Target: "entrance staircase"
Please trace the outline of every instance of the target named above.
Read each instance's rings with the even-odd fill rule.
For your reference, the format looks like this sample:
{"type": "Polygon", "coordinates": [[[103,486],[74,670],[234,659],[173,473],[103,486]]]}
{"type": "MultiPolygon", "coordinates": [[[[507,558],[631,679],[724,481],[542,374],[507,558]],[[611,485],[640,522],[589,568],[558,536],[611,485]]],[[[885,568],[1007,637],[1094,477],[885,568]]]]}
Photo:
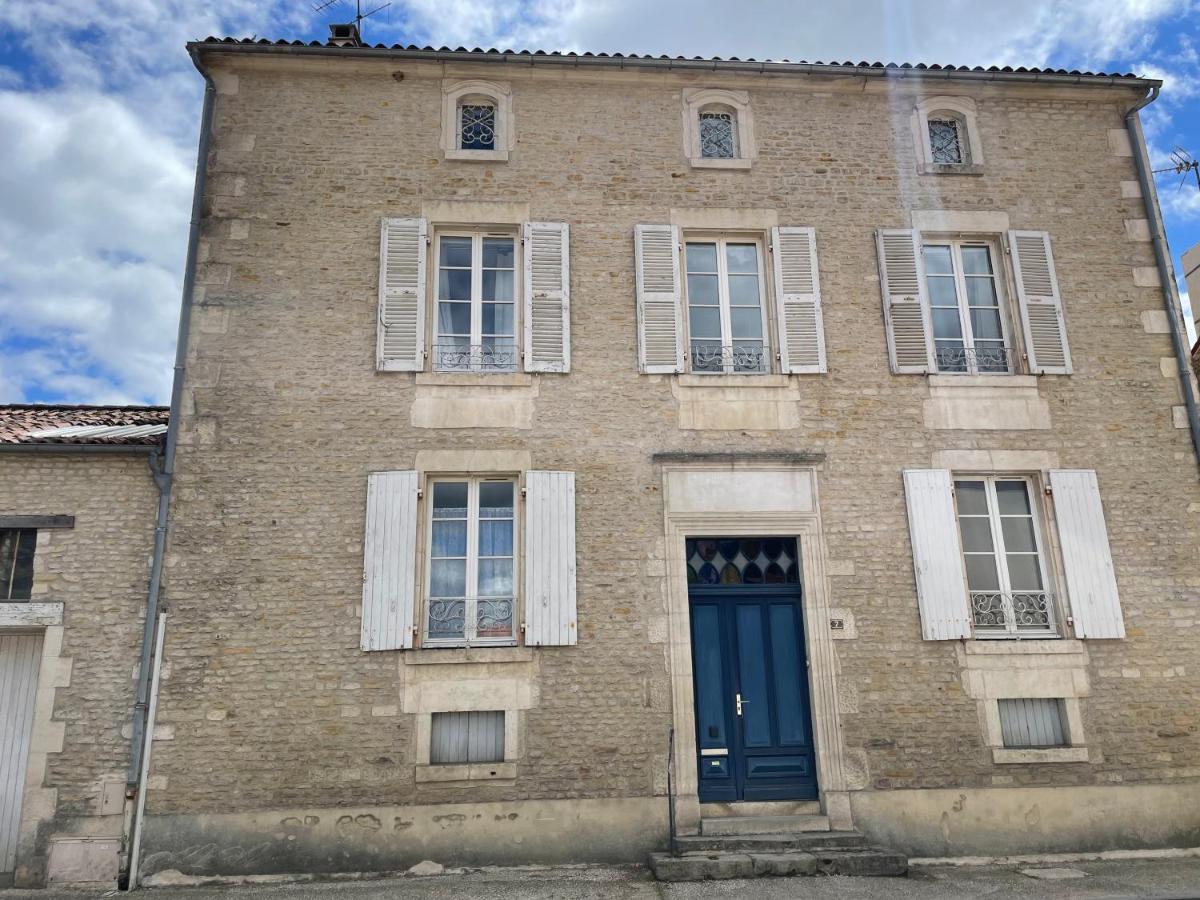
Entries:
{"type": "Polygon", "coordinates": [[[820,814],[819,805],[814,803],[746,803],[701,805],[701,834],[677,837],[678,856],[654,852],[649,859],[650,869],[658,880],[668,882],[803,875],[905,876],[908,868],[906,855],[869,845],[861,832],[831,830],[828,818],[820,814]]]}

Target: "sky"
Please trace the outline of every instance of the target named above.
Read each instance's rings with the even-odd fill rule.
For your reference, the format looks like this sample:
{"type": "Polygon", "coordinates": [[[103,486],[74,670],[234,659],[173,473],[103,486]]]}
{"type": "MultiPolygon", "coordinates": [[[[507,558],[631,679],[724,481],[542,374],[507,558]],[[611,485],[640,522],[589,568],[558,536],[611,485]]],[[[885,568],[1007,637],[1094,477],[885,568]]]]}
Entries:
{"type": "MultiPolygon", "coordinates": [[[[311,0],[0,0],[0,402],[166,403],[169,398],[203,85],[185,50],[185,41],[210,36],[325,39],[328,23],[352,18],[354,0],[334,0],[333,8],[317,13],[311,0]]],[[[1156,168],[1169,165],[1167,154],[1178,144],[1200,157],[1200,0],[840,0],[654,0],[396,0],[366,20],[367,41],[473,47],[729,56],[816,61],[882,61],[1029,66],[1132,72],[1165,80],[1162,97],[1142,114],[1156,168]]],[[[1177,273],[1180,253],[1200,241],[1200,190],[1166,174],[1158,182],[1177,273]]]]}

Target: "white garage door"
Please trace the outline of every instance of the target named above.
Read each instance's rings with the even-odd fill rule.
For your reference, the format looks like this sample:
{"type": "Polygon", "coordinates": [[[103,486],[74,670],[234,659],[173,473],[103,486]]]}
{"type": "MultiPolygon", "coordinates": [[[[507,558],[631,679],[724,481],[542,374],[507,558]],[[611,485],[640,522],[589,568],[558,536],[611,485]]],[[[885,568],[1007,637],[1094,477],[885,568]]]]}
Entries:
{"type": "Polygon", "coordinates": [[[42,643],[42,634],[0,634],[0,884],[15,869],[16,848],[26,767],[28,756],[42,643]]]}

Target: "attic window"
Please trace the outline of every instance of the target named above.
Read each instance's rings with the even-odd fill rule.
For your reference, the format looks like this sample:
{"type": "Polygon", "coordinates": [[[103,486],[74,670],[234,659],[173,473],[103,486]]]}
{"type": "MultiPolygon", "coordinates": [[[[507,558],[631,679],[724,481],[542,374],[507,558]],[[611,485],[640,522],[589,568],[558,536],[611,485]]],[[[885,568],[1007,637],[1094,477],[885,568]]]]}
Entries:
{"type": "Polygon", "coordinates": [[[953,117],[932,118],[928,119],[928,125],[932,162],[939,165],[957,165],[966,162],[964,158],[961,121],[953,117]]]}
{"type": "Polygon", "coordinates": [[[737,157],[736,144],[736,121],[734,112],[719,110],[708,110],[700,112],[699,120],[701,157],[712,159],[732,159],[737,157]]]}
{"type": "Polygon", "coordinates": [[[443,99],[441,145],[446,159],[482,162],[505,162],[515,145],[515,140],[510,87],[505,83],[478,80],[443,82],[443,99]]]}

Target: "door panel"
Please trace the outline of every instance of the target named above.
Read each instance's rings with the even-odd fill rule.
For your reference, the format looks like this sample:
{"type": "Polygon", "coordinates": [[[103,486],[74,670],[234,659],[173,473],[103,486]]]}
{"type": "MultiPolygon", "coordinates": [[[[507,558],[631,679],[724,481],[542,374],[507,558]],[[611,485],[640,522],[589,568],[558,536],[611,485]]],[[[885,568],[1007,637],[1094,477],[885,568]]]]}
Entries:
{"type": "Polygon", "coordinates": [[[742,746],[746,748],[764,748],[772,746],[771,710],[765,656],[765,637],[763,633],[762,608],[756,603],[740,603],[735,606],[739,677],[735,692],[742,697],[742,746]]]}
{"type": "Polygon", "coordinates": [[[0,881],[8,881],[14,869],[26,766],[33,720],[35,698],[42,644],[42,634],[0,634],[0,881]]]}
{"type": "Polygon", "coordinates": [[[713,800],[735,800],[737,795],[733,769],[729,756],[731,745],[729,715],[726,702],[728,668],[721,622],[722,612],[720,604],[697,602],[692,608],[693,656],[695,677],[697,744],[699,752],[699,776],[704,785],[700,791],[713,800]]]}
{"type": "Polygon", "coordinates": [[[807,703],[803,695],[803,682],[806,673],[801,671],[802,634],[795,604],[773,603],[769,609],[772,659],[773,663],[775,706],[778,722],[778,741],[781,746],[794,747],[809,744],[807,703]]]}

